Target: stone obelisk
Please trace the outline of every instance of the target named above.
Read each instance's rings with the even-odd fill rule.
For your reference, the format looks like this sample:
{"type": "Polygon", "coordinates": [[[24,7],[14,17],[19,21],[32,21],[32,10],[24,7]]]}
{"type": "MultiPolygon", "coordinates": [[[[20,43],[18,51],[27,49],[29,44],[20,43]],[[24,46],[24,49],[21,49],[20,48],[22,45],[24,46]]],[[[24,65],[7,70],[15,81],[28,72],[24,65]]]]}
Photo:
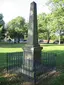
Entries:
{"type": "MultiPolygon", "coordinates": [[[[37,7],[35,2],[32,2],[30,6],[30,10],[29,23],[28,34],[28,38],[27,43],[24,49],[24,67],[25,69],[24,74],[25,74],[31,77],[34,77],[35,69],[34,71],[36,64],[39,64],[37,63],[41,62],[41,49],[42,49],[38,43],[38,34],[37,21],[37,7]]],[[[39,72],[38,71],[38,73],[39,73],[39,72]]]]}

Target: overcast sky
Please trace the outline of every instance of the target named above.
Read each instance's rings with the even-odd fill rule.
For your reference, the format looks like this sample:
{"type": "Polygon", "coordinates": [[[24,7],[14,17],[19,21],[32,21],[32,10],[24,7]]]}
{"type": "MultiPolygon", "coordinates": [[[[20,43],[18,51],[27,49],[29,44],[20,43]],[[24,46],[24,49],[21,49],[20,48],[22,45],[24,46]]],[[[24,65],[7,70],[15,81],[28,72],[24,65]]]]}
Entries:
{"type": "Polygon", "coordinates": [[[38,14],[44,12],[48,13],[51,11],[49,11],[47,6],[44,4],[49,0],[0,0],[0,13],[2,13],[4,17],[4,20],[6,23],[12,19],[18,16],[22,16],[23,17],[27,20],[29,19],[30,5],[31,2],[34,1],[37,3],[37,12],[38,14]]]}

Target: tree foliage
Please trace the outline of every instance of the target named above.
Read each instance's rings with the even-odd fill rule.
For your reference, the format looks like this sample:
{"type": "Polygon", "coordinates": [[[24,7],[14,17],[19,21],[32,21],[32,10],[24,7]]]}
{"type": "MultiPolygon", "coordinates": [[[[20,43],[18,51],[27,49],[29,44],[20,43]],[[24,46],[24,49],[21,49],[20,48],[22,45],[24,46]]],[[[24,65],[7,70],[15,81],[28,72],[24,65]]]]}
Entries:
{"type": "Polygon", "coordinates": [[[19,16],[9,22],[7,25],[7,29],[11,38],[18,38],[18,43],[20,40],[20,38],[24,38],[25,33],[26,35],[27,27],[25,21],[26,20],[22,17],[19,16]]]}
{"type": "Polygon", "coordinates": [[[44,38],[48,40],[48,44],[50,40],[52,35],[53,35],[54,30],[55,30],[53,25],[55,24],[52,24],[53,22],[52,14],[48,14],[42,13],[43,14],[39,14],[38,17],[38,22],[39,34],[39,38],[43,38],[44,40],[44,38]]]}
{"type": "Polygon", "coordinates": [[[4,28],[5,23],[3,19],[3,15],[1,13],[0,15],[0,40],[4,39],[5,37],[5,26],[4,28]]]}
{"type": "Polygon", "coordinates": [[[54,26],[56,31],[58,31],[59,35],[59,44],[60,42],[60,36],[62,31],[64,31],[64,0],[49,0],[49,6],[51,6],[52,10],[53,20],[55,22],[54,26]],[[52,5],[50,5],[50,4],[51,4],[52,5]]]}
{"type": "MultiPolygon", "coordinates": [[[[54,39],[52,37],[57,35],[54,34],[58,33],[57,34],[61,35],[62,32],[64,32],[64,3],[63,5],[64,1],[64,0],[49,0],[48,5],[50,9],[51,7],[51,12],[52,13],[48,14],[43,13],[38,15],[38,22],[39,34],[39,38],[43,38],[44,39],[45,38],[46,39],[47,38],[48,40],[48,44],[50,40],[50,39],[54,39]],[[46,36],[47,36],[47,37],[46,37],[46,36]]],[[[59,43],[60,41],[60,36],[59,38],[59,43]]]]}

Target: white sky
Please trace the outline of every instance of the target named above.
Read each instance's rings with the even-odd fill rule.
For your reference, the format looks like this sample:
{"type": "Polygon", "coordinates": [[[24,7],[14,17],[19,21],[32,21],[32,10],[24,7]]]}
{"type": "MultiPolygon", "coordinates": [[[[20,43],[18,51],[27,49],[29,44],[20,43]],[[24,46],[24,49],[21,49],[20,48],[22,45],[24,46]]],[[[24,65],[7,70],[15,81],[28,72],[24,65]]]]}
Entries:
{"type": "Polygon", "coordinates": [[[37,3],[37,12],[38,14],[44,12],[48,13],[51,11],[49,11],[47,6],[45,6],[45,3],[49,0],[0,0],[0,13],[2,13],[3,14],[5,23],[6,23],[12,19],[18,16],[22,16],[23,17],[27,20],[29,19],[30,5],[31,2],[34,1],[37,3]]]}

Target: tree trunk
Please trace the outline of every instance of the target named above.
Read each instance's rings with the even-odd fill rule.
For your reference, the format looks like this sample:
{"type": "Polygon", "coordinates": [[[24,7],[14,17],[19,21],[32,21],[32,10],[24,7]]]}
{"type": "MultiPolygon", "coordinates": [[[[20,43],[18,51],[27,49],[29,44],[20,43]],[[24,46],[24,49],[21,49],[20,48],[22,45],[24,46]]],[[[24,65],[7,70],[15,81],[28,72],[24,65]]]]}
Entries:
{"type": "Polygon", "coordinates": [[[61,35],[61,30],[59,33],[59,45],[61,41],[60,39],[61,35]]]}
{"type": "Polygon", "coordinates": [[[20,43],[20,38],[18,36],[18,43],[20,43]]]}
{"type": "Polygon", "coordinates": [[[60,43],[60,34],[59,36],[59,45],[60,43]]]}
{"type": "Polygon", "coordinates": [[[49,44],[50,40],[50,33],[48,31],[47,38],[47,44],[49,44]]]}
{"type": "Polygon", "coordinates": [[[16,38],[14,38],[14,43],[16,43],[16,38]]]}

